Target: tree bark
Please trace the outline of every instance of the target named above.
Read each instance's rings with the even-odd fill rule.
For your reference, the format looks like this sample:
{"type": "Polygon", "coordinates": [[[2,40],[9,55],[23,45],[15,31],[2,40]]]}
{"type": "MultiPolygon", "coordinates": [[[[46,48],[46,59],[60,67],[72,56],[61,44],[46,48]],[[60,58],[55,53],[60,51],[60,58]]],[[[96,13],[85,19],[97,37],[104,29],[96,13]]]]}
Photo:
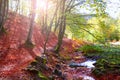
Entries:
{"type": "Polygon", "coordinates": [[[46,46],[49,39],[49,35],[50,35],[53,23],[55,17],[57,13],[58,7],[59,9],[58,0],[56,4],[56,9],[52,18],[50,24],[47,29],[46,34],[46,38],[44,46],[44,53],[46,53],[46,46]]]}
{"type": "Polygon", "coordinates": [[[62,43],[63,38],[64,36],[66,25],[66,17],[65,6],[66,0],[62,0],[61,4],[62,2],[62,5],[60,10],[61,12],[61,19],[59,29],[58,39],[58,43],[56,47],[56,51],[55,49],[56,53],[59,53],[62,43]]]}
{"type": "Polygon", "coordinates": [[[7,17],[9,6],[9,0],[0,0],[0,33],[3,33],[5,29],[4,28],[3,26],[5,21],[7,17]]]}
{"type": "Polygon", "coordinates": [[[26,43],[31,44],[32,44],[32,37],[34,25],[34,21],[36,14],[35,12],[36,8],[36,0],[31,0],[31,5],[32,9],[31,13],[30,26],[28,36],[26,42],[26,43]]]}

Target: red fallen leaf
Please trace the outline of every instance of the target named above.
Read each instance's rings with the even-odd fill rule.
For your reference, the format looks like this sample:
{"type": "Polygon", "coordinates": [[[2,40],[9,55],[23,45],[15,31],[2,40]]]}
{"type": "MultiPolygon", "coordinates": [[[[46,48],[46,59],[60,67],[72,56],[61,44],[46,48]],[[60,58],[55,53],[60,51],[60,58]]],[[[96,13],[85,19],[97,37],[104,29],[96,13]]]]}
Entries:
{"type": "MultiPolygon", "coordinates": [[[[15,76],[17,74],[18,76],[20,76],[23,69],[29,65],[34,59],[33,55],[41,55],[41,54],[43,51],[44,43],[45,39],[45,35],[41,34],[40,26],[38,24],[34,24],[35,27],[34,28],[32,40],[35,45],[35,48],[33,50],[29,50],[22,46],[21,45],[25,43],[26,38],[28,34],[29,26],[29,18],[25,16],[21,15],[11,12],[9,12],[9,17],[6,21],[4,25],[4,26],[7,30],[7,33],[9,33],[2,36],[0,36],[0,52],[1,50],[0,56],[1,54],[3,51],[5,55],[1,56],[0,57],[0,73],[1,75],[10,74],[6,76],[11,76],[11,75],[15,76]],[[13,65],[14,63],[14,67],[12,68],[8,68],[8,71],[5,66],[13,65]],[[2,71],[2,70],[6,70],[7,71],[2,71]],[[15,74],[13,73],[17,73],[15,74]]],[[[74,47],[73,46],[75,42],[69,39],[65,38],[64,38],[62,46],[63,50],[63,52],[70,52],[74,51],[74,47]],[[65,45],[65,49],[64,47],[65,45]]],[[[53,48],[57,43],[57,36],[53,33],[51,33],[50,36],[50,38],[47,44],[47,48],[53,48]]],[[[53,62],[54,61],[52,66],[59,62],[55,57],[52,57],[53,62]]]]}

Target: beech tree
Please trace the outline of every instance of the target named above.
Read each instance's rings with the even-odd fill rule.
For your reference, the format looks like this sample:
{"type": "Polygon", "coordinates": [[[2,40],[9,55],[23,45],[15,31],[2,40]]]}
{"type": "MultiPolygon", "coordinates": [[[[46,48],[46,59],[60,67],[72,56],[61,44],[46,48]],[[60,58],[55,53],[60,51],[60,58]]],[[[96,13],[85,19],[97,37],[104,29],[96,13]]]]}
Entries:
{"type": "Polygon", "coordinates": [[[57,0],[56,4],[56,8],[53,15],[51,21],[50,19],[50,24],[45,27],[47,27],[46,30],[46,37],[44,45],[44,53],[46,53],[46,46],[49,39],[49,34],[50,36],[51,31],[54,21],[55,18],[59,7],[59,1],[57,0]]]}
{"type": "Polygon", "coordinates": [[[60,9],[60,15],[61,13],[60,22],[60,23],[59,27],[60,25],[59,29],[58,40],[58,42],[56,50],[57,54],[59,52],[62,42],[62,40],[64,36],[65,29],[66,25],[66,21],[65,8],[65,4],[66,0],[62,0],[60,6],[61,4],[60,9]]]}
{"type": "Polygon", "coordinates": [[[65,33],[66,27],[66,18],[67,14],[69,14],[73,8],[74,8],[79,5],[83,4],[85,1],[86,0],[61,0],[60,5],[61,5],[59,11],[60,12],[60,16],[58,20],[59,21],[55,21],[59,23],[56,23],[56,26],[54,31],[56,31],[56,27],[57,29],[59,26],[58,40],[58,42],[56,46],[56,51],[55,49],[56,53],[59,53],[59,51],[61,47],[63,38],[65,33]],[[60,25],[57,25],[58,24],[60,25]]]}
{"type": "Polygon", "coordinates": [[[32,45],[33,45],[32,42],[32,37],[34,25],[34,21],[36,13],[35,14],[36,8],[36,0],[31,0],[31,13],[30,22],[30,26],[27,39],[26,42],[27,44],[32,45]]]}

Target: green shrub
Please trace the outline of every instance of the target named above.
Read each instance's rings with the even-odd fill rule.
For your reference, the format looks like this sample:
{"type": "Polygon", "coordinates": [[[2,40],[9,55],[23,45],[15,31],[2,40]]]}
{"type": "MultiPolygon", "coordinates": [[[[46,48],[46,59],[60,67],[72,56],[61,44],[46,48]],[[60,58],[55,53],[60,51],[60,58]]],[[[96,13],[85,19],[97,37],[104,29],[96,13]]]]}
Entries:
{"type": "Polygon", "coordinates": [[[99,46],[95,45],[91,44],[93,45],[85,45],[78,49],[78,50],[83,52],[86,53],[92,53],[103,52],[103,49],[99,46]]]}
{"type": "Polygon", "coordinates": [[[85,45],[80,48],[78,49],[84,52],[86,57],[93,59],[95,59],[97,57],[96,61],[97,60],[95,64],[94,63],[95,68],[92,70],[93,74],[97,75],[100,76],[98,75],[111,74],[109,73],[116,74],[120,74],[120,46],[113,46],[109,45],[105,46],[95,45],[85,45]]]}
{"type": "Polygon", "coordinates": [[[113,40],[119,41],[120,38],[119,33],[120,33],[119,30],[116,30],[112,33],[111,34],[109,38],[110,41],[114,41],[113,40]]]}
{"type": "Polygon", "coordinates": [[[95,70],[94,68],[92,72],[94,72],[92,73],[99,76],[100,75],[109,74],[110,73],[115,74],[119,74],[120,72],[120,62],[114,59],[110,59],[106,58],[107,59],[103,58],[103,59],[96,60],[98,61],[94,64],[95,66],[95,70]]]}

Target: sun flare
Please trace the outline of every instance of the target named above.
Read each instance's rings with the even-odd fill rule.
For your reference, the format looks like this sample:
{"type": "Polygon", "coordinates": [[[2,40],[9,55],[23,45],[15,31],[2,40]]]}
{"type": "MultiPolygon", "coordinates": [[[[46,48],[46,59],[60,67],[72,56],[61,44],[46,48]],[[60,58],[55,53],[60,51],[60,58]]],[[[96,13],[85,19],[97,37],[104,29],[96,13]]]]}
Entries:
{"type": "Polygon", "coordinates": [[[47,4],[45,0],[37,0],[37,4],[36,5],[38,9],[41,8],[42,9],[46,9],[47,4]]]}

